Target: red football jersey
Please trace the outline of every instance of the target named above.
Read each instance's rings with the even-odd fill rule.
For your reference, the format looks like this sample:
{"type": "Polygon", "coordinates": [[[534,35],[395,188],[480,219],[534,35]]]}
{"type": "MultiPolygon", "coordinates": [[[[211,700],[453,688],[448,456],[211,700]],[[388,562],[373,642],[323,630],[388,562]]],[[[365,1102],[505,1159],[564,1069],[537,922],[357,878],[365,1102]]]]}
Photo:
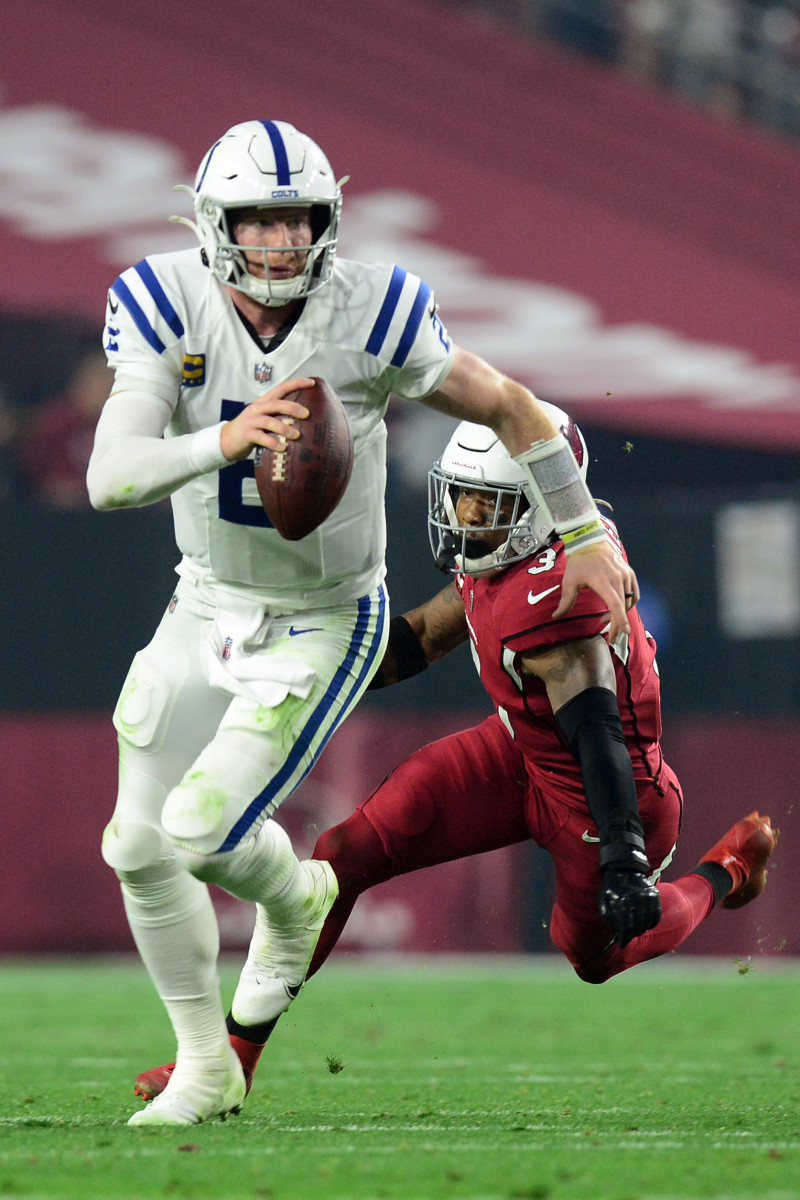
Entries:
{"type": "MultiPolygon", "coordinates": [[[[559,733],[543,681],[519,671],[521,652],[597,634],[608,636],[608,611],[596,593],[584,587],[567,617],[553,620],[568,559],[560,541],[490,577],[455,576],[464,603],[473,654],[483,683],[497,711],[526,760],[529,772],[545,784],[548,777],[584,804],[580,768],[559,733]]],[[[660,690],[655,658],[656,647],[634,608],[628,615],[632,631],[612,646],[620,714],[637,781],[657,779],[662,763],[659,741],[661,733],[660,690]]],[[[613,537],[618,541],[615,526],[606,522],[613,537]]]]}

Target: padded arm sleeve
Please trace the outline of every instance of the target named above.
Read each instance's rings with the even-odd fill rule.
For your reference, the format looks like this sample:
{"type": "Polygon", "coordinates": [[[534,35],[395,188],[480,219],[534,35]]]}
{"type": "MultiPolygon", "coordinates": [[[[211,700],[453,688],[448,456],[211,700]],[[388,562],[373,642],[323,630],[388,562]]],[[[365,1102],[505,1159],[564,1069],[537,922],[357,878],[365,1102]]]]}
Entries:
{"type": "Polygon", "coordinates": [[[164,498],[192,479],[228,464],[220,445],[221,423],[190,434],[165,439],[163,435],[172,414],[172,408],[168,401],[154,392],[147,392],[141,384],[135,389],[114,391],[104,406],[96,429],[94,446],[87,473],[87,485],[92,505],[99,510],[144,506],[164,498]]]}
{"type": "Polygon", "coordinates": [[[533,494],[546,513],[550,515],[552,526],[562,539],[567,554],[591,544],[604,541],[607,535],[598,510],[585,482],[582,478],[573,453],[562,433],[558,433],[554,438],[535,442],[528,450],[515,457],[515,461],[526,473],[533,494]]]}
{"type": "Polygon", "coordinates": [[[625,740],[616,695],[607,688],[594,687],[584,690],[555,712],[556,721],[572,753],[580,765],[588,807],[600,835],[600,865],[641,869],[647,865],[632,764],[625,740]]]}

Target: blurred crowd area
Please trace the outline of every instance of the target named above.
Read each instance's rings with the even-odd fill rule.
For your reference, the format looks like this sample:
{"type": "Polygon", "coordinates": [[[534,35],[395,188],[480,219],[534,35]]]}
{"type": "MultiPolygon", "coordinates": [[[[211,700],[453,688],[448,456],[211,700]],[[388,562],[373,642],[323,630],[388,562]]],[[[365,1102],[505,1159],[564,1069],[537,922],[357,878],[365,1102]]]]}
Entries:
{"type": "Polygon", "coordinates": [[[482,21],[512,26],[527,35],[551,39],[576,52],[611,65],[648,86],[668,89],[723,119],[752,121],[790,137],[800,137],[800,0],[527,0],[439,0],[440,4],[469,13],[482,21]]]}
{"type": "Polygon", "coordinates": [[[97,419],[110,390],[112,378],[101,343],[101,331],[85,322],[66,318],[0,312],[0,476],[0,504],[29,500],[47,509],[71,511],[90,508],[85,479],[97,419]]]}
{"type": "MultiPolygon", "coordinates": [[[[503,25],[540,39],[545,38],[651,86],[666,89],[724,119],[749,121],[791,137],[800,137],[800,0],[435,0],[439,4],[485,24],[503,25]]],[[[89,507],[84,478],[96,422],[111,382],[101,347],[99,329],[77,320],[0,312],[0,503],[27,497],[49,509],[74,510],[89,507]]],[[[405,447],[417,448],[418,429],[410,437],[397,436],[394,454],[398,469],[414,491],[426,473],[405,454],[405,447]]],[[[396,427],[413,425],[407,414],[396,414],[396,427]]],[[[437,429],[433,432],[444,441],[444,431],[437,429]]]]}

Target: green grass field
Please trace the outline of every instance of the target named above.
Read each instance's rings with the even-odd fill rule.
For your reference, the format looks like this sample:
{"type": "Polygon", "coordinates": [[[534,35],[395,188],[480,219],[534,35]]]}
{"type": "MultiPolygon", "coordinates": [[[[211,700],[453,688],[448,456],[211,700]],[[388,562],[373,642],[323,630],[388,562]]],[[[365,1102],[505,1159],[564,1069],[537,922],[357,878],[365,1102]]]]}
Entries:
{"type": "MultiPolygon", "coordinates": [[[[334,961],[304,992],[273,1037],[247,1105],[240,1116],[177,1132],[127,1129],[135,1073],[172,1057],[171,1034],[138,961],[5,962],[0,969],[2,1112],[0,1119],[0,1197],[191,1198],[229,1200],[681,1200],[797,1200],[800,1195],[800,966],[765,962],[703,964],[686,958],[644,966],[597,989],[580,983],[559,959],[419,960],[396,965],[334,961]]],[[[235,976],[226,966],[222,980],[228,997],[235,976]]]]}

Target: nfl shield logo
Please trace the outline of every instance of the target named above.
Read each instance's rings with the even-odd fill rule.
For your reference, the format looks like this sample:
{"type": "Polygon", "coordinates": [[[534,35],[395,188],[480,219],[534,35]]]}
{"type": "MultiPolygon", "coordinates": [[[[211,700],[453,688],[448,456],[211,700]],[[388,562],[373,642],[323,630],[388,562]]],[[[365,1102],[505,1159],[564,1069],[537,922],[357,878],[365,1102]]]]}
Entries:
{"type": "Polygon", "coordinates": [[[271,365],[266,362],[262,362],[254,367],[254,380],[261,384],[269,382],[271,377],[271,365]]]}

